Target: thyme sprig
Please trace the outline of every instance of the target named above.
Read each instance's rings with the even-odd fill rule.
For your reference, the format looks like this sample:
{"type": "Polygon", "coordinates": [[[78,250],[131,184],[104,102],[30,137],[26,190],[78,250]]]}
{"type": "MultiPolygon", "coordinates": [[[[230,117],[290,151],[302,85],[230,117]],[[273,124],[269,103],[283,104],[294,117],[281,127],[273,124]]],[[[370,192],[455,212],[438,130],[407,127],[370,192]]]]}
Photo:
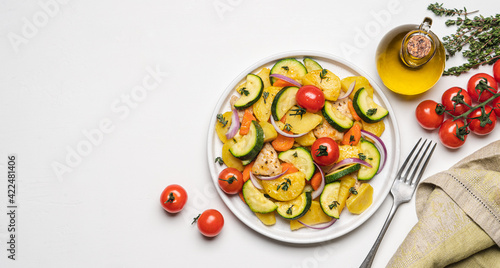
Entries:
{"type": "Polygon", "coordinates": [[[463,73],[467,72],[472,69],[484,65],[493,65],[500,57],[500,14],[496,14],[495,16],[485,17],[481,15],[470,18],[466,16],[478,11],[468,12],[466,8],[462,9],[448,9],[443,7],[443,4],[436,3],[429,5],[427,9],[431,11],[437,16],[457,16],[457,19],[450,19],[445,22],[445,26],[457,26],[456,33],[442,37],[444,47],[447,52],[446,58],[452,57],[460,51],[468,62],[458,66],[451,67],[444,71],[442,75],[453,75],[458,76],[463,73]]]}

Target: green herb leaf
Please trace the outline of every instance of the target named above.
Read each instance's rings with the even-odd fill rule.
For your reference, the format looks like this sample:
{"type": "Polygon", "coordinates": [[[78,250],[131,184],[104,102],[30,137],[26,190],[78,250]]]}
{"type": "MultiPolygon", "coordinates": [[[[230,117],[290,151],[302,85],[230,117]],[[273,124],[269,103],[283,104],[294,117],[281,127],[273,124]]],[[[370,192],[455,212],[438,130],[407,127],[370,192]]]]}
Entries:
{"type": "Polygon", "coordinates": [[[218,122],[222,124],[222,127],[225,127],[227,125],[228,121],[226,120],[222,114],[217,114],[217,118],[216,116],[218,122]]]}
{"type": "Polygon", "coordinates": [[[306,109],[301,107],[298,107],[290,110],[295,113],[291,114],[293,113],[289,114],[292,116],[300,116],[302,120],[302,116],[306,113],[306,109]]]}
{"type": "Polygon", "coordinates": [[[294,205],[293,205],[287,209],[286,214],[291,215],[293,213],[292,209],[294,205]]]}
{"type": "Polygon", "coordinates": [[[358,193],[355,187],[351,187],[349,190],[350,193],[355,195],[359,194],[358,193]]]}
{"type": "Polygon", "coordinates": [[[337,206],[341,204],[337,201],[335,200],[328,206],[331,211],[332,209],[337,207],[337,206]]]}
{"type": "Polygon", "coordinates": [[[262,96],[264,101],[264,104],[266,104],[266,101],[269,96],[269,92],[265,91],[262,96]]]}
{"type": "Polygon", "coordinates": [[[317,157],[324,156],[328,156],[328,147],[323,145],[319,145],[318,149],[316,151],[316,155],[317,157]]]}
{"type": "Polygon", "coordinates": [[[373,115],[377,112],[377,108],[370,108],[372,109],[368,109],[366,113],[367,113],[368,116],[372,116],[373,115]]]}
{"type": "Polygon", "coordinates": [[[251,93],[244,87],[242,88],[241,88],[239,92],[241,95],[247,96],[251,93]]]}
{"type": "Polygon", "coordinates": [[[222,166],[224,163],[222,158],[220,157],[216,157],[215,162],[216,163],[217,163],[222,166]]]}

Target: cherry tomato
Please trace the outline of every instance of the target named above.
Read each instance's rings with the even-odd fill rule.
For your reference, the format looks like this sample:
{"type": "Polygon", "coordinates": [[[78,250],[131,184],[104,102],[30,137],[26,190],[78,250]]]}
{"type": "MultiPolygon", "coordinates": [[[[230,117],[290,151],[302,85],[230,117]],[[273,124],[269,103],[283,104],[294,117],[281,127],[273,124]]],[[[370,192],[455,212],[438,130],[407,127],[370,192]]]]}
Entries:
{"type": "Polygon", "coordinates": [[[173,184],[166,187],[163,191],[160,197],[160,201],[162,206],[167,212],[172,213],[176,213],[180,212],[183,208],[188,198],[187,193],[183,187],[177,184],[173,184]]]}
{"type": "Polygon", "coordinates": [[[307,85],[301,87],[296,94],[296,100],[298,105],[304,108],[309,112],[314,113],[319,111],[323,108],[325,101],[324,93],[320,89],[315,86],[311,85],[307,85]]]}
{"type": "Polygon", "coordinates": [[[467,121],[469,125],[469,129],[474,133],[478,135],[485,135],[490,133],[494,128],[496,124],[497,119],[495,113],[492,112],[492,108],[487,105],[483,107],[485,109],[478,108],[471,112],[468,116],[467,121]],[[484,121],[483,125],[481,125],[481,121],[484,121]]]}
{"type": "Polygon", "coordinates": [[[224,225],[224,219],[221,213],[214,209],[208,209],[198,216],[195,220],[197,222],[197,226],[201,234],[207,237],[214,237],[218,235],[221,231],[224,225]]]}
{"type": "MultiPolygon", "coordinates": [[[[500,97],[495,98],[491,103],[492,108],[493,107],[495,113],[499,118],[500,116],[500,97]]],[[[497,62],[499,62],[498,60],[497,62]]]]}
{"type": "Polygon", "coordinates": [[[497,60],[493,66],[493,74],[495,75],[493,75],[498,85],[499,82],[500,84],[500,60],[497,60]]]}
{"type": "Polygon", "coordinates": [[[444,113],[445,109],[443,105],[438,104],[438,103],[432,100],[424,100],[416,107],[415,113],[417,120],[421,127],[428,130],[433,130],[438,128],[442,123],[444,119],[444,113]]]}
{"type": "Polygon", "coordinates": [[[439,137],[442,144],[446,147],[452,149],[456,149],[462,146],[465,142],[467,138],[469,132],[463,121],[459,119],[460,120],[453,121],[452,119],[448,119],[444,121],[439,130],[439,137]]]}
{"type": "Polygon", "coordinates": [[[453,115],[457,116],[462,114],[470,109],[468,106],[463,103],[464,102],[470,106],[472,102],[471,98],[467,92],[463,89],[459,87],[453,87],[443,92],[441,103],[445,106],[446,110],[453,115]]]}
{"type": "Polygon", "coordinates": [[[230,194],[236,194],[240,192],[242,188],[244,182],[242,173],[238,170],[234,168],[229,167],[221,171],[218,178],[218,182],[220,187],[225,193],[230,194]]]}
{"type": "Polygon", "coordinates": [[[338,160],[339,156],[339,147],[337,143],[331,138],[327,137],[323,137],[316,140],[311,147],[311,152],[313,159],[318,165],[325,166],[330,165],[334,163],[338,160]]]}
{"type": "Polygon", "coordinates": [[[479,73],[474,75],[469,79],[467,87],[468,92],[472,100],[476,102],[483,102],[492,97],[498,91],[498,87],[497,83],[494,78],[490,75],[485,73],[479,73]]]}

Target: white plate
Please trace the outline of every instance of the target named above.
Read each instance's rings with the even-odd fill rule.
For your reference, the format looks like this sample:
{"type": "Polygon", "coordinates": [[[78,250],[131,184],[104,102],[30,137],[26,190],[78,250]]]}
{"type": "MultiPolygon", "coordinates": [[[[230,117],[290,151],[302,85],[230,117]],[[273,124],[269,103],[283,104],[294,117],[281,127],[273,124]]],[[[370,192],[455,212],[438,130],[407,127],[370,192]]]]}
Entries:
{"type": "Polygon", "coordinates": [[[400,140],[396,118],[392,116],[394,112],[390,104],[380,88],[369,76],[360,69],[352,64],[335,56],[319,52],[305,51],[295,51],[279,54],[260,60],[245,70],[231,82],[219,100],[212,115],[208,134],[208,164],[213,182],[221,198],[232,212],[245,224],[257,232],[267,237],[285,242],[297,244],[306,244],[324,242],[341,236],[355,229],[373,215],[384,201],[390,190],[391,184],[395,177],[400,155],[400,140]],[[364,76],[369,80],[374,89],[374,100],[390,111],[388,117],[384,119],[386,128],[381,138],[387,146],[388,158],[385,166],[381,173],[374,177],[370,182],[374,189],[373,204],[364,212],[360,215],[354,215],[345,210],[338,221],[328,229],[318,230],[304,228],[294,231],[290,230],[289,221],[282,219],[277,215],[277,223],[273,226],[265,226],[241,200],[238,195],[227,195],[218,187],[218,174],[226,167],[215,163],[215,158],[221,156],[222,144],[215,133],[216,115],[231,110],[229,102],[230,97],[235,94],[235,87],[243,81],[248,73],[256,73],[263,67],[271,68],[277,60],[290,57],[302,60],[305,56],[313,58],[323,67],[331,71],[341,78],[352,76],[364,76]]]}

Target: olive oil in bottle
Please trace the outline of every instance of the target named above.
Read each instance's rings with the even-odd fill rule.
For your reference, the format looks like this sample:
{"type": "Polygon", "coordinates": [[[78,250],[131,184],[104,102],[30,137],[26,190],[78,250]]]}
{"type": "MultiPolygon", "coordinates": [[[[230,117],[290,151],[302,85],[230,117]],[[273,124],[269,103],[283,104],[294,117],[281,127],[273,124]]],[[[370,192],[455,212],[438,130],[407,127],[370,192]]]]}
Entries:
{"type": "Polygon", "coordinates": [[[430,89],[440,78],[445,67],[445,49],[437,36],[429,30],[432,23],[431,18],[425,18],[421,25],[405,25],[397,27],[386,34],[382,39],[377,49],[376,56],[376,61],[378,73],[386,87],[397,93],[405,95],[414,95],[422,93],[430,89]]]}

